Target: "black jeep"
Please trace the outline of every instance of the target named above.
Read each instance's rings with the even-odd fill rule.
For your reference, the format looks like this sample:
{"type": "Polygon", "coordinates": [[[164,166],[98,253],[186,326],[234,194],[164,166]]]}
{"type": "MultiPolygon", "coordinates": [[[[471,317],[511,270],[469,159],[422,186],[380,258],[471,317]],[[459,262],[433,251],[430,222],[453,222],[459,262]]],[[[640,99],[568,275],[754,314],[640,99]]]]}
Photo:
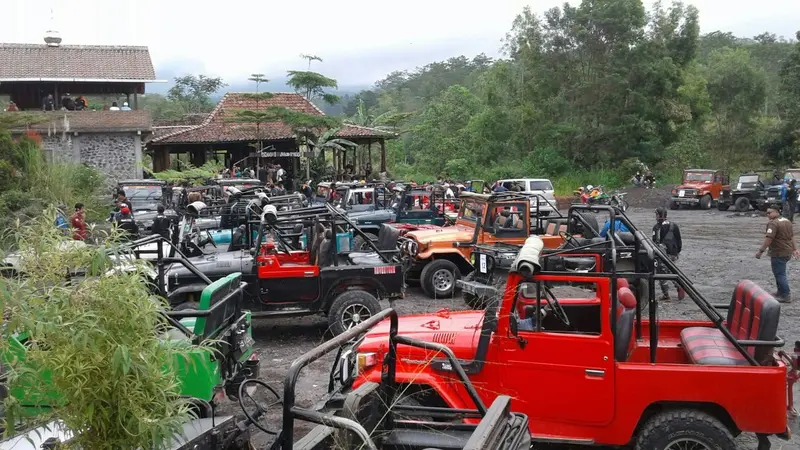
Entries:
{"type": "Polygon", "coordinates": [[[723,187],[718,204],[719,211],[726,211],[733,205],[737,212],[745,212],[751,208],[766,210],[766,205],[764,201],[767,188],[764,181],[769,179],[769,171],[754,171],[741,174],[738,178],[736,184],[731,184],[723,187]]]}

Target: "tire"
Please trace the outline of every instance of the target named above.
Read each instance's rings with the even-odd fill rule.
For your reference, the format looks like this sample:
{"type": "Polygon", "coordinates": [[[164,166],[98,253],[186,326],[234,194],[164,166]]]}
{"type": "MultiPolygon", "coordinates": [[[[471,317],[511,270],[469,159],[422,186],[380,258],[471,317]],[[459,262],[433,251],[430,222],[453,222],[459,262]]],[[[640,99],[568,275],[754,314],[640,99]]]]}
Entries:
{"type": "Polygon", "coordinates": [[[745,212],[749,211],[750,207],[750,202],[748,198],[746,197],[740,197],[735,200],[734,205],[737,212],[745,212]]]}
{"type": "MultiPolygon", "coordinates": [[[[371,247],[367,243],[365,238],[359,235],[354,237],[353,246],[353,251],[372,251],[371,247]]],[[[369,237],[372,242],[377,243],[378,237],[370,233],[364,233],[369,237]]]]}
{"type": "Polygon", "coordinates": [[[431,298],[447,298],[452,297],[456,289],[456,280],[461,279],[461,273],[458,267],[451,261],[444,259],[438,259],[430,262],[426,265],[422,271],[420,281],[424,292],[431,298]],[[449,278],[446,273],[450,272],[449,278]]]}
{"type": "Polygon", "coordinates": [[[600,237],[600,229],[596,214],[583,212],[577,212],[590,227],[590,230],[585,230],[585,228],[581,222],[576,222],[580,227],[580,229],[583,233],[583,237],[587,238],[591,238],[600,237]]]}
{"type": "Polygon", "coordinates": [[[175,311],[179,311],[196,310],[199,308],[199,302],[188,301],[178,305],[171,310],[175,311]]]}
{"type": "Polygon", "coordinates": [[[670,200],[668,205],[670,210],[677,210],[679,209],[679,205],[673,200],[670,200]]]}
{"type": "Polygon", "coordinates": [[[730,204],[721,202],[718,202],[717,207],[719,211],[724,212],[728,211],[730,204]]]}
{"type": "Polygon", "coordinates": [[[701,209],[703,210],[707,210],[711,208],[713,201],[712,197],[708,194],[701,197],[699,204],[701,209]]]}
{"type": "Polygon", "coordinates": [[[329,328],[335,337],[351,327],[361,322],[365,319],[380,312],[381,308],[380,304],[376,297],[367,291],[359,290],[350,290],[339,294],[334,300],[328,312],[329,328]]]}
{"type": "MultiPolygon", "coordinates": [[[[636,442],[635,450],[677,450],[681,442],[688,444],[703,444],[707,450],[729,450],[737,447],[730,431],[716,418],[706,413],[696,410],[684,409],[663,412],[656,415],[649,420],[639,432],[636,442]]],[[[696,445],[694,448],[703,448],[696,445]]]]}

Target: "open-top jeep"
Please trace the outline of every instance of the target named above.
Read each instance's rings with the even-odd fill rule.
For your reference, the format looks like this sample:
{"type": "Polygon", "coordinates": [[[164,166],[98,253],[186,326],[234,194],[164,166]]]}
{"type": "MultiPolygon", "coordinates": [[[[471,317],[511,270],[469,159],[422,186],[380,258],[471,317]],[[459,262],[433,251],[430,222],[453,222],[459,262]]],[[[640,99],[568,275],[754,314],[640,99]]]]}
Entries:
{"type": "MultiPolygon", "coordinates": [[[[745,431],[757,434],[760,450],[769,448],[768,434],[788,438],[787,412],[793,408],[788,394],[797,375],[793,361],[783,352],[774,351],[784,343],[777,335],[781,305],[769,294],[750,281],[740,281],[732,292],[730,304],[712,306],[668,257],[625,217],[618,215],[646,255],[648,270],[618,274],[614,262],[600,272],[550,271],[547,266],[548,255],[583,254],[587,249],[546,250],[538,237],[531,236],[515,260],[499,303],[490,304],[486,311],[441,312],[403,317],[398,335],[449,345],[483,400],[489,402],[498,395],[512,395],[515,410],[528,414],[533,442],[619,446],[632,445],[641,450],[670,450],[682,448],[735,449],[734,437],[745,431]],[[706,316],[706,320],[660,320],[654,283],[661,279],[677,282],[706,316]],[[647,295],[635,295],[624,278],[648,279],[647,295]],[[725,317],[717,309],[727,309],[725,317]]],[[[424,405],[463,407],[468,396],[447,360],[428,361],[431,353],[405,347],[398,351],[397,381],[424,405]]],[[[366,335],[357,352],[364,363],[355,386],[379,379],[385,348],[382,342],[389,330],[387,323],[366,335]]],[[[615,238],[603,243],[607,252],[617,252],[615,238]]],[[[485,284],[485,296],[492,297],[497,289],[485,284]]]]}
{"type": "MultiPolygon", "coordinates": [[[[767,187],[765,195],[761,209],[766,210],[767,207],[774,206],[783,211],[784,201],[781,194],[782,186],[784,180],[800,180],[800,169],[795,169],[789,169],[785,172],[782,180],[777,184],[767,187]]],[[[798,184],[795,192],[790,194],[800,197],[800,184],[798,184]]]]}
{"type": "Polygon", "coordinates": [[[391,302],[404,296],[402,267],[392,251],[382,251],[369,239],[368,244],[374,252],[373,257],[366,258],[357,253],[340,250],[338,231],[344,227],[359,235],[364,236],[345,215],[334,207],[326,205],[324,214],[316,208],[287,211],[282,213],[265,212],[258,223],[258,233],[253,241],[246,228],[236,230],[227,251],[189,258],[196,270],[191,270],[181,265],[170,264],[171,258],[162,258],[158,260],[159,280],[167,297],[176,308],[191,308],[205,280],[216,280],[234,271],[241,271],[250,288],[246,292],[247,307],[257,316],[294,316],[323,314],[328,317],[331,330],[337,334],[381,310],[379,299],[387,299],[391,302]],[[298,243],[304,235],[308,245],[302,250],[298,243]]]}
{"type": "MultiPolygon", "coordinates": [[[[482,194],[462,192],[458,216],[454,225],[435,229],[422,229],[406,233],[401,240],[400,245],[401,254],[408,267],[406,278],[411,281],[418,280],[426,294],[432,298],[452,296],[456,288],[456,281],[472,271],[470,257],[473,244],[501,242],[522,244],[531,232],[531,222],[529,197],[523,194],[508,193],[482,194]]],[[[559,235],[542,237],[548,247],[557,247],[563,241],[559,235]]]]}
{"type": "Polygon", "coordinates": [[[723,186],[720,198],[717,205],[720,211],[727,211],[732,204],[738,212],[747,212],[750,208],[766,210],[765,199],[765,195],[767,187],[764,183],[770,176],[770,171],[754,171],[741,174],[735,184],[723,186]]]}
{"type": "Polygon", "coordinates": [[[669,206],[672,209],[677,209],[683,206],[699,207],[705,210],[710,209],[715,203],[719,201],[723,186],[728,184],[728,176],[724,171],[709,169],[689,169],[684,171],[683,182],[672,190],[669,206]]]}

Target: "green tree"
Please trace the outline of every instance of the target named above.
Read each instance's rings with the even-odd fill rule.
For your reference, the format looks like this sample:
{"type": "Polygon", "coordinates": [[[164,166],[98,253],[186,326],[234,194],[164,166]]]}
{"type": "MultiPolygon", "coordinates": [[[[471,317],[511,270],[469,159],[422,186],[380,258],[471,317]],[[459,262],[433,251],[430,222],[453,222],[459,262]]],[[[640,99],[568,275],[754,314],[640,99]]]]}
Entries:
{"type": "Polygon", "coordinates": [[[169,90],[167,94],[167,99],[173,103],[177,111],[183,114],[202,113],[212,111],[214,104],[210,96],[223,88],[227,86],[220,77],[210,77],[202,75],[188,75],[174,78],[174,84],[169,90]]]}
{"type": "Polygon", "coordinates": [[[333,94],[326,92],[326,88],[338,88],[338,84],[336,80],[325,76],[319,73],[311,71],[311,63],[314,61],[323,62],[321,57],[314,55],[304,55],[300,56],[308,61],[308,70],[304,71],[289,70],[288,75],[287,84],[293,87],[295,91],[302,94],[310,101],[320,99],[329,104],[334,104],[339,101],[339,97],[333,94]]]}
{"type": "Polygon", "coordinates": [[[721,156],[726,167],[734,167],[753,155],[753,149],[758,147],[753,137],[757,132],[756,126],[760,108],[766,97],[766,80],[764,71],[753,63],[747,50],[742,48],[734,49],[725,48],[710,53],[706,76],[708,83],[708,91],[713,110],[711,126],[713,127],[713,137],[707,144],[721,156]]]}

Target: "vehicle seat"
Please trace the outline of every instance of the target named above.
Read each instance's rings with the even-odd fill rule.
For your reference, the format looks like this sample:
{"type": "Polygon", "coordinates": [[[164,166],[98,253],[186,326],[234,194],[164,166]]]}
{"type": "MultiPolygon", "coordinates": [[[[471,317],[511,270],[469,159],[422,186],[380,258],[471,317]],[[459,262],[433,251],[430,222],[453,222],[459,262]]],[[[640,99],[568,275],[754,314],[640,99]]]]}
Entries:
{"type": "Polygon", "coordinates": [[[632,335],[634,324],[635,309],[637,302],[636,298],[632,291],[627,287],[618,288],[618,303],[617,307],[618,311],[618,315],[616,324],[615,349],[614,348],[615,360],[618,362],[625,362],[629,356],[632,343],[632,335]]]}
{"type": "Polygon", "coordinates": [[[304,229],[303,224],[295,224],[292,231],[293,236],[291,237],[292,247],[295,249],[300,249],[300,239],[304,229]]]}
{"type": "Polygon", "coordinates": [[[333,231],[327,228],[324,233],[324,237],[319,248],[318,259],[318,267],[328,267],[333,265],[333,260],[335,257],[335,244],[333,231]]]}
{"type": "Polygon", "coordinates": [[[626,232],[616,232],[616,234],[620,239],[626,246],[634,246],[635,244],[635,238],[633,234],[634,233],[626,232]]]}
{"type": "Polygon", "coordinates": [[[230,243],[229,244],[228,251],[233,251],[242,248],[242,239],[247,228],[243,225],[235,229],[232,234],[230,243]]]}
{"type": "Polygon", "coordinates": [[[312,242],[310,248],[309,254],[309,258],[310,263],[314,265],[318,265],[318,256],[323,239],[324,241],[324,236],[326,228],[320,223],[318,223],[314,226],[313,231],[312,242]]]}
{"type": "MultiPolygon", "coordinates": [[[[780,304],[775,298],[750,280],[742,280],[738,284],[733,293],[725,325],[736,340],[753,340],[776,341],[780,316],[780,304]]],[[[749,363],[719,329],[710,327],[690,327],[681,331],[681,342],[689,358],[693,363],[703,365],[749,365],[749,363]]],[[[748,352],[760,364],[769,359],[775,347],[744,347],[748,352]]]]}

